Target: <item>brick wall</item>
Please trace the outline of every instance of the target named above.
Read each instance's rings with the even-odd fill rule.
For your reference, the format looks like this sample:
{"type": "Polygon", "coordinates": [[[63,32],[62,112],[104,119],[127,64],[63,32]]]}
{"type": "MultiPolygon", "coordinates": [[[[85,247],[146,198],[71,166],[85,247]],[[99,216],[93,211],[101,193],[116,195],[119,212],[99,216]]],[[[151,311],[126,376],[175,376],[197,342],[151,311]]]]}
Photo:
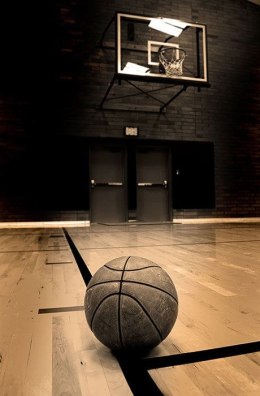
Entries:
{"type": "MultiPolygon", "coordinates": [[[[260,86],[259,33],[260,7],[243,0],[208,1],[204,0],[152,1],[95,0],[93,5],[83,0],[50,1],[19,4],[15,13],[11,0],[6,7],[4,31],[2,38],[2,54],[0,86],[0,220],[65,219],[83,219],[88,217],[87,178],[88,174],[87,141],[88,137],[121,137],[125,125],[139,126],[140,139],[154,139],[178,141],[210,142],[214,143],[215,161],[215,209],[174,210],[175,216],[186,217],[233,217],[260,216],[259,181],[260,125],[259,92],[260,86]],[[98,108],[114,72],[114,59],[110,49],[101,49],[97,45],[105,28],[116,11],[121,11],[150,16],[161,15],[206,24],[208,33],[209,78],[211,87],[199,90],[191,86],[171,104],[163,114],[134,111],[102,111],[98,108]]],[[[138,96],[135,103],[144,105],[144,99],[138,96]]],[[[114,87],[123,94],[126,87],[114,87]]]]}

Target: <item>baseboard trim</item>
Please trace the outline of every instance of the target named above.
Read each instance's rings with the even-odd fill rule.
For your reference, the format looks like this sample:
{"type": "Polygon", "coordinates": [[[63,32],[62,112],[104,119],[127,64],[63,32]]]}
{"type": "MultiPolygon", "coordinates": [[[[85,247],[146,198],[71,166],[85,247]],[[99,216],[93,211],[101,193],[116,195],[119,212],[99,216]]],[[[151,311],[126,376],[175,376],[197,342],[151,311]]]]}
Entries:
{"type": "MultiPolygon", "coordinates": [[[[50,221],[28,222],[0,222],[0,228],[42,228],[77,227],[90,227],[90,221],[50,221]]],[[[173,224],[190,224],[223,223],[256,223],[260,222],[260,217],[248,217],[246,218],[184,218],[174,218],[173,224]]]]}
{"type": "Polygon", "coordinates": [[[43,221],[39,222],[0,222],[0,228],[50,228],[69,227],[89,227],[90,225],[90,221],[43,221]]]}
{"type": "Polygon", "coordinates": [[[195,224],[214,223],[256,223],[260,222],[260,217],[249,217],[245,218],[189,218],[185,219],[181,218],[175,218],[172,223],[191,224],[195,224]]]}

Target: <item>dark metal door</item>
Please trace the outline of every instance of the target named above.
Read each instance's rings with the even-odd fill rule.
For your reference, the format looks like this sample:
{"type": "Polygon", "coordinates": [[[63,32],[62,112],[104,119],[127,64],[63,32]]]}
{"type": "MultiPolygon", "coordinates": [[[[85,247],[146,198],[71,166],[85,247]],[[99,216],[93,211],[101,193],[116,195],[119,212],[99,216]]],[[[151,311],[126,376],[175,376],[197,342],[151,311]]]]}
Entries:
{"type": "Polygon", "coordinates": [[[127,201],[125,177],[125,151],[123,147],[117,146],[105,146],[103,147],[95,146],[90,149],[90,218],[92,222],[122,222],[126,221],[127,207],[127,201]]]}
{"type": "Polygon", "coordinates": [[[141,148],[137,149],[136,159],[137,183],[137,220],[144,221],[167,221],[171,219],[169,203],[170,201],[169,180],[169,152],[167,148],[152,148],[141,148]]]}

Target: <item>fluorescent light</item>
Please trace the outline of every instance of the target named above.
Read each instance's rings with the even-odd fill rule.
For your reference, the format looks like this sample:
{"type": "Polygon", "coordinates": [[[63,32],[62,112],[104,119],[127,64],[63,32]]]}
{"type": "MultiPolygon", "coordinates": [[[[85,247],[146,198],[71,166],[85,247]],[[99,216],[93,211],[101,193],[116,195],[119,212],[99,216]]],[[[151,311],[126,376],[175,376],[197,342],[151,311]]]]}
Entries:
{"type": "Polygon", "coordinates": [[[162,32],[168,34],[172,36],[179,37],[179,36],[182,32],[185,27],[186,29],[187,24],[181,21],[175,19],[163,18],[153,18],[149,24],[149,27],[162,32]]]}
{"type": "Polygon", "coordinates": [[[149,68],[130,62],[127,62],[127,63],[123,70],[122,71],[123,73],[132,74],[147,74],[149,72],[149,68]]]}

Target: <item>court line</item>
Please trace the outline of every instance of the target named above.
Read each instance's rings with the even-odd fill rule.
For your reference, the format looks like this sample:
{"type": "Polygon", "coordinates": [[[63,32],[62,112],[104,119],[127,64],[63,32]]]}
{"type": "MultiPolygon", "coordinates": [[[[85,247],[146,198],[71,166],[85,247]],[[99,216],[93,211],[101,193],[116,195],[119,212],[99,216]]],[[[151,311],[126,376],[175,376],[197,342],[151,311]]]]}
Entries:
{"type": "Polygon", "coordinates": [[[64,307],[46,308],[42,308],[38,310],[38,314],[43,314],[56,313],[67,312],[78,311],[82,311],[84,310],[84,306],[72,306],[70,307],[64,307]]]}
{"type": "Polygon", "coordinates": [[[79,269],[83,279],[86,285],[87,286],[92,276],[85,262],[82,258],[80,253],[69,234],[65,228],[63,228],[63,231],[66,239],[68,243],[74,257],[77,265],[79,269]]]}
{"type": "Polygon", "coordinates": [[[67,249],[48,249],[32,250],[18,250],[2,251],[0,249],[0,253],[25,253],[42,252],[54,252],[69,251],[69,249],[65,248],[67,249]]]}
{"type": "Polygon", "coordinates": [[[157,357],[152,358],[142,359],[142,365],[144,369],[148,370],[162,368],[166,367],[183,365],[201,362],[205,362],[205,361],[231,357],[253,353],[260,352],[260,341],[256,341],[247,343],[232,345],[221,347],[204,350],[182,353],[174,355],[157,357]]]}
{"type": "Polygon", "coordinates": [[[71,261],[64,261],[54,262],[50,262],[46,261],[45,264],[46,265],[57,265],[61,264],[64,265],[71,264],[73,263],[72,259],[71,261]]]}
{"type": "Polygon", "coordinates": [[[0,239],[3,236],[22,237],[21,238],[29,236],[37,238],[41,235],[41,237],[52,238],[60,238],[60,237],[64,238],[64,235],[62,234],[55,234],[57,235],[49,234],[43,234],[43,235],[39,232],[38,234],[34,233],[26,233],[26,232],[21,234],[19,233],[1,233],[1,230],[0,233],[0,239]]]}
{"type": "MultiPolygon", "coordinates": [[[[170,224],[166,224],[168,228],[160,229],[156,229],[156,232],[164,232],[170,229],[174,229],[176,225],[181,227],[176,228],[184,231],[189,229],[196,230],[216,230],[251,229],[256,229],[260,228],[260,223],[234,223],[223,223],[223,226],[219,225],[215,226],[216,223],[209,223],[213,226],[211,226],[207,223],[196,224],[172,223],[170,224]]],[[[128,229],[125,228],[117,230],[113,229],[103,231],[101,230],[91,230],[90,227],[84,229],[84,231],[78,230],[75,234],[75,229],[74,227],[72,237],[93,234],[106,234],[128,232],[142,233],[144,231],[139,229],[134,225],[130,224],[128,229]]],[[[2,232],[2,229],[0,227],[0,238],[3,236],[21,237],[28,236],[39,237],[39,232],[38,234],[34,233],[8,233],[2,232]]],[[[57,238],[64,237],[63,233],[54,235],[45,233],[44,237],[57,238]]],[[[6,230],[10,230],[10,228],[6,228],[6,230]]]]}
{"type": "Polygon", "coordinates": [[[110,249],[131,248],[139,248],[152,247],[150,246],[157,247],[178,246],[184,246],[205,245],[212,245],[223,244],[242,243],[259,242],[260,240],[260,239],[254,239],[252,240],[236,240],[232,241],[206,242],[185,243],[177,243],[165,244],[161,244],[155,245],[157,244],[147,245],[138,245],[128,246],[130,245],[124,246],[116,246],[96,247],[88,247],[80,248],[80,250],[90,250],[95,249],[99,250],[106,249],[110,249]]]}
{"type": "Polygon", "coordinates": [[[142,396],[146,395],[153,396],[163,396],[163,394],[158,387],[151,377],[147,370],[143,366],[141,360],[131,356],[127,356],[120,353],[114,353],[114,354],[118,361],[121,369],[130,388],[134,396],[142,396]]]}
{"type": "MultiPolygon", "coordinates": [[[[135,396],[141,396],[145,395],[154,396],[163,396],[163,394],[157,386],[148,372],[148,370],[177,365],[191,364],[197,362],[203,362],[209,360],[224,358],[252,353],[260,351],[260,341],[248,343],[198,351],[182,353],[175,355],[166,356],[151,358],[143,358],[134,355],[128,354],[124,351],[122,353],[118,352],[114,352],[114,355],[117,359],[127,382],[131,390],[135,396]]],[[[76,246],[72,240],[66,229],[63,229],[66,238],[68,242],[85,283],[87,285],[92,276],[86,264],[82,258],[76,246]]]]}
{"type": "MultiPolygon", "coordinates": [[[[167,224],[167,228],[162,228],[156,229],[156,232],[166,232],[169,228],[173,230],[175,225],[180,226],[175,230],[184,230],[182,231],[189,230],[217,230],[250,229],[256,229],[260,228],[260,224],[258,223],[239,224],[235,225],[230,223],[223,223],[223,226],[216,226],[213,223],[211,227],[207,224],[178,224],[174,223],[172,224],[167,224]]],[[[72,236],[84,235],[95,234],[109,234],[113,233],[132,232],[141,233],[144,231],[134,225],[129,224],[128,229],[126,228],[116,230],[112,228],[111,230],[98,230],[84,229],[84,231],[78,230],[77,231],[73,230],[72,236]]]]}
{"type": "MultiPolygon", "coordinates": [[[[127,227],[146,226],[157,226],[172,225],[174,224],[170,221],[166,222],[146,222],[142,222],[118,223],[95,223],[98,225],[102,225],[112,227],[118,227],[123,226],[123,227],[127,226],[127,227]]],[[[178,223],[173,223],[176,224],[181,224],[180,222],[178,223]]]]}
{"type": "Polygon", "coordinates": [[[127,355],[124,353],[115,353],[129,386],[135,396],[141,396],[145,395],[154,396],[160,396],[164,394],[159,389],[148,372],[148,370],[185,365],[212,360],[231,357],[258,352],[260,351],[260,341],[248,343],[228,346],[205,350],[183,353],[174,355],[150,358],[144,358],[127,355]]]}
{"type": "Polygon", "coordinates": [[[67,245],[65,244],[61,245],[50,245],[46,247],[52,248],[65,247],[67,247],[67,245]]]}

